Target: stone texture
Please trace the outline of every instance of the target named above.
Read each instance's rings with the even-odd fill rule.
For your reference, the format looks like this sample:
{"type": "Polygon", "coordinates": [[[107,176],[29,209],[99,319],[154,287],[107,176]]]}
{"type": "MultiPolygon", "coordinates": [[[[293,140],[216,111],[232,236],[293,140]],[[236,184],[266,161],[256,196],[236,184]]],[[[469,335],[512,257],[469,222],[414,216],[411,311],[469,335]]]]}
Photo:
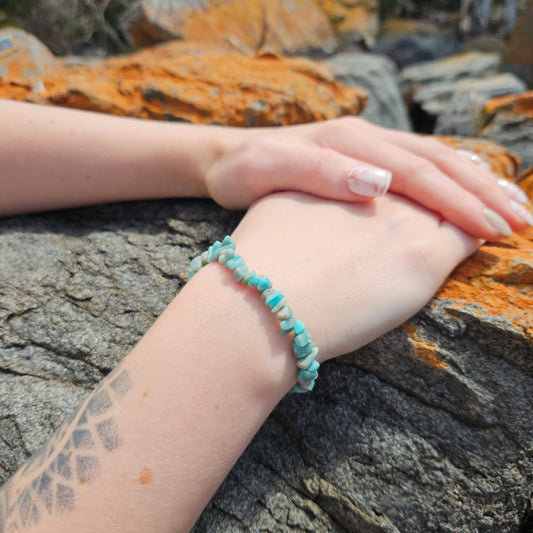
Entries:
{"type": "Polygon", "coordinates": [[[369,121],[382,126],[402,130],[410,130],[411,126],[404,101],[399,88],[396,69],[394,63],[385,56],[371,53],[356,52],[352,53],[347,52],[337,54],[325,61],[327,67],[337,80],[349,86],[362,87],[368,91],[368,101],[361,115],[369,121]]]}
{"type": "Polygon", "coordinates": [[[431,61],[405,68],[400,75],[401,86],[410,109],[411,116],[417,131],[432,132],[443,134],[473,135],[476,130],[477,120],[486,101],[495,96],[522,92],[527,89],[525,83],[511,73],[498,74],[501,63],[501,55],[476,51],[456,55],[440,60],[431,61]]]}
{"type": "Polygon", "coordinates": [[[410,66],[403,69],[400,76],[402,83],[406,86],[426,84],[434,82],[443,82],[454,81],[463,78],[481,78],[497,74],[501,61],[499,54],[485,53],[475,51],[455,55],[442,59],[430,61],[410,66]]]}
{"type": "Polygon", "coordinates": [[[410,65],[442,58],[457,52],[458,45],[454,35],[449,31],[443,30],[441,26],[424,21],[412,19],[390,18],[382,22],[374,52],[388,55],[396,64],[400,68],[404,68],[410,65]]]}
{"type": "Polygon", "coordinates": [[[524,167],[533,167],[533,90],[519,95],[513,95],[494,99],[486,103],[483,112],[481,126],[477,133],[485,138],[490,139],[514,151],[522,158],[524,167]]]}
{"type": "Polygon", "coordinates": [[[125,43],[118,33],[115,23],[117,16],[132,0],[1,0],[0,7],[6,10],[8,23],[23,28],[30,33],[38,37],[53,53],[58,55],[87,53],[100,55],[108,53],[124,52],[125,43]]]}
{"type": "Polygon", "coordinates": [[[378,16],[379,4],[379,0],[316,0],[333,23],[336,33],[341,39],[344,45],[354,45],[362,42],[370,49],[375,43],[375,38],[379,28],[379,21],[378,16]]]}
{"type": "Polygon", "coordinates": [[[179,53],[182,49],[178,42],[175,52],[171,44],[159,49],[149,50],[126,57],[119,57],[100,62],[66,68],[44,79],[44,86],[41,92],[32,92],[32,84],[22,81],[0,82],[0,97],[40,103],[46,103],[125,116],[238,126],[270,126],[322,120],[348,114],[359,114],[366,100],[366,91],[346,87],[336,82],[326,69],[309,60],[297,58],[291,59],[280,58],[269,54],[255,58],[240,55],[184,55],[179,53]]]}
{"type": "Polygon", "coordinates": [[[4,83],[7,79],[22,78],[28,80],[38,81],[42,77],[54,71],[58,65],[55,58],[45,45],[32,35],[22,30],[14,28],[0,29],[0,83],[4,83]]]}
{"type": "Polygon", "coordinates": [[[486,102],[492,98],[505,95],[521,93],[527,89],[524,82],[514,75],[509,73],[503,73],[480,79],[465,79],[455,82],[434,84],[420,89],[413,98],[416,103],[429,114],[437,117],[435,133],[440,134],[450,134],[466,136],[474,136],[479,129],[483,108],[486,102]]]}
{"type": "Polygon", "coordinates": [[[124,13],[121,24],[125,35],[133,46],[142,47],[171,39],[191,40],[231,47],[241,52],[252,53],[262,50],[290,55],[330,54],[343,43],[373,42],[378,27],[377,10],[378,0],[217,0],[140,0],[124,13]]]}
{"type": "MultiPolygon", "coordinates": [[[[382,533],[474,532],[527,533],[519,525],[531,522],[526,510],[533,490],[533,354],[532,339],[533,229],[495,244],[488,244],[456,270],[434,300],[407,323],[354,353],[325,364],[311,396],[288,396],[273,412],[198,521],[194,532],[296,531],[382,533]]],[[[176,200],[111,205],[0,220],[0,483],[10,475],[131,348],[182,286],[189,259],[235,227],[241,214],[223,210],[209,201],[176,200]]],[[[492,144],[469,141],[462,146],[478,151],[503,175],[513,178],[518,161],[492,144]]]]}

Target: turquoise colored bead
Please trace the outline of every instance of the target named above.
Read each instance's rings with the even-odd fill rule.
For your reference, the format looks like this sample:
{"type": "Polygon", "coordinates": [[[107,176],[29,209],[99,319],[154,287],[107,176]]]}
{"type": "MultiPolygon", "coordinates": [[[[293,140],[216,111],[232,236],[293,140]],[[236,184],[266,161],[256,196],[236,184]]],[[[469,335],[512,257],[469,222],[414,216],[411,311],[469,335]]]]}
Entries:
{"type": "Polygon", "coordinates": [[[296,361],[297,367],[303,369],[308,369],[311,364],[316,358],[318,354],[319,350],[318,347],[315,346],[308,355],[300,359],[297,359],[296,361]]]}
{"type": "Polygon", "coordinates": [[[248,271],[246,274],[240,281],[243,285],[247,285],[250,286],[250,279],[256,274],[255,271],[248,271]]]}
{"type": "Polygon", "coordinates": [[[272,313],[276,313],[285,305],[286,301],[287,301],[285,297],[283,299],[271,308],[272,313]]]}
{"type": "Polygon", "coordinates": [[[295,384],[293,388],[292,388],[290,392],[293,393],[306,393],[312,391],[314,387],[315,383],[315,381],[314,381],[306,388],[302,387],[299,383],[295,384]]]}
{"type": "Polygon", "coordinates": [[[265,301],[268,297],[276,292],[275,289],[271,288],[268,288],[262,292],[261,296],[264,302],[265,301]]]}
{"type": "Polygon", "coordinates": [[[201,256],[197,256],[191,261],[190,268],[195,270],[197,271],[201,269],[203,265],[202,264],[201,256]]]}
{"type": "Polygon", "coordinates": [[[311,364],[307,370],[308,371],[317,373],[318,369],[320,368],[320,364],[318,361],[314,360],[311,364]]]}
{"type": "Polygon", "coordinates": [[[305,324],[302,322],[298,320],[297,320],[294,327],[294,331],[295,335],[298,335],[304,332],[306,328],[305,324]]]}
{"type": "Polygon", "coordinates": [[[283,305],[277,312],[277,319],[281,321],[286,320],[292,317],[293,317],[293,313],[289,306],[287,305],[283,305]]]}
{"type": "Polygon", "coordinates": [[[311,335],[306,330],[305,332],[295,336],[294,341],[294,343],[298,346],[304,346],[310,342],[311,340],[311,335]]]}
{"type": "Polygon", "coordinates": [[[243,258],[235,252],[235,244],[231,237],[227,235],[222,241],[215,241],[208,250],[192,260],[187,273],[190,280],[204,265],[217,261],[231,270],[236,281],[248,286],[255,287],[265,303],[277,317],[280,322],[280,335],[294,334],[291,343],[298,370],[297,381],[291,392],[301,393],[311,391],[314,387],[320,365],[316,360],[318,349],[307,331],[304,323],[294,318],[292,310],[287,304],[286,298],[281,291],[272,288],[272,282],[265,275],[259,275],[254,271],[249,271],[243,258]]]}
{"type": "Polygon", "coordinates": [[[259,277],[258,275],[259,281],[259,282],[257,286],[257,290],[261,293],[262,293],[266,290],[271,288],[272,284],[270,280],[265,276],[260,275],[259,277]]]}
{"type": "Polygon", "coordinates": [[[297,376],[297,380],[300,385],[304,385],[309,383],[316,379],[318,376],[318,372],[315,370],[304,370],[302,369],[298,371],[297,376]]]}
{"type": "Polygon", "coordinates": [[[223,247],[220,251],[220,252],[218,260],[221,264],[225,265],[227,261],[235,256],[235,253],[233,249],[228,247],[223,247]]]}
{"type": "Polygon", "coordinates": [[[265,299],[265,304],[273,311],[271,312],[276,312],[276,306],[279,310],[279,304],[283,305],[286,301],[286,299],[282,292],[278,290],[279,291],[276,291],[265,299]]]}
{"type": "Polygon", "coordinates": [[[208,263],[212,263],[213,262],[218,261],[220,251],[221,247],[221,242],[217,240],[208,250],[208,258],[207,256],[208,263]]]}
{"type": "Polygon", "coordinates": [[[244,260],[241,256],[235,255],[234,257],[225,261],[225,265],[228,269],[233,270],[234,270],[238,267],[246,265],[244,260]]]}
{"type": "Polygon", "coordinates": [[[293,353],[295,357],[300,358],[307,356],[312,350],[315,346],[315,342],[311,341],[307,344],[303,346],[299,346],[294,343],[294,338],[292,342],[293,353]]]}
{"type": "Polygon", "coordinates": [[[286,335],[292,332],[295,322],[294,316],[280,322],[280,331],[281,335],[286,335]]]}
{"type": "Polygon", "coordinates": [[[228,235],[226,235],[223,240],[222,242],[222,246],[228,246],[234,249],[236,247],[234,242],[230,236],[228,235]]]}
{"type": "Polygon", "coordinates": [[[260,281],[260,276],[256,275],[254,271],[254,274],[253,274],[248,282],[248,285],[251,287],[257,287],[260,281]]]}
{"type": "Polygon", "coordinates": [[[234,279],[239,282],[241,282],[243,278],[247,275],[248,271],[248,268],[244,265],[237,267],[233,272],[234,279]]]}

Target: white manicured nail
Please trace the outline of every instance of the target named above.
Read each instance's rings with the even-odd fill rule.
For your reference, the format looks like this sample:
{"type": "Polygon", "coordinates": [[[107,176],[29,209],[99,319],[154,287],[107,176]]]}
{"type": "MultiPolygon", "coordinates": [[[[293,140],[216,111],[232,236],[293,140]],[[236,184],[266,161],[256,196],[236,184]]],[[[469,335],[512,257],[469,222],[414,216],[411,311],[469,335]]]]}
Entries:
{"type": "Polygon", "coordinates": [[[497,213],[489,208],[484,208],[483,212],[487,221],[495,231],[504,236],[510,236],[513,232],[506,220],[497,213]]]}
{"type": "Polygon", "coordinates": [[[511,202],[511,207],[513,211],[530,225],[533,225],[533,214],[523,205],[513,200],[511,202]]]}
{"type": "Polygon", "coordinates": [[[372,167],[354,167],[350,172],[347,182],[348,187],[352,192],[362,196],[373,197],[383,196],[387,191],[391,183],[392,173],[388,170],[372,167]]]}
{"type": "Polygon", "coordinates": [[[523,190],[517,185],[506,179],[502,178],[498,178],[497,183],[509,197],[516,201],[520,203],[527,203],[529,200],[527,196],[523,190]]]}
{"type": "Polygon", "coordinates": [[[491,171],[492,169],[490,165],[478,154],[469,150],[461,149],[456,149],[457,153],[469,159],[476,164],[482,168],[486,170],[491,171]]]}

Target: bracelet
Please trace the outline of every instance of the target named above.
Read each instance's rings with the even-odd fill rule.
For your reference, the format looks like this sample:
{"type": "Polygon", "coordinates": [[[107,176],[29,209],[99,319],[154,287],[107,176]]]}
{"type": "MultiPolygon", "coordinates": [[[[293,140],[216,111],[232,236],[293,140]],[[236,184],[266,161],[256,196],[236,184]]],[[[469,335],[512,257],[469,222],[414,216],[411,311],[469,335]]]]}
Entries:
{"type": "Polygon", "coordinates": [[[188,277],[189,281],[204,265],[217,262],[221,264],[232,271],[235,280],[246,286],[255,287],[264,302],[276,316],[280,323],[280,335],[292,335],[291,345],[298,369],[297,382],[290,392],[301,393],[311,391],[314,387],[320,364],[316,360],[319,350],[313,341],[303,322],[294,319],[292,310],[287,304],[286,298],[281,291],[274,289],[270,280],[265,276],[259,275],[254,271],[249,271],[243,258],[235,252],[235,242],[227,235],[221,242],[217,241],[205,252],[193,259],[188,270],[188,277]]]}

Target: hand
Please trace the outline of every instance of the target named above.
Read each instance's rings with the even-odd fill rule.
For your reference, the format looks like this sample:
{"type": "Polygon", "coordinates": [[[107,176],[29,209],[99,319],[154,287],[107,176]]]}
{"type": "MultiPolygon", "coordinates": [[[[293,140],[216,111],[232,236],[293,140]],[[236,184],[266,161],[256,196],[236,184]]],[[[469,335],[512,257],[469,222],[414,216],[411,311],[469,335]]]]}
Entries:
{"type": "Polygon", "coordinates": [[[244,258],[248,267],[270,278],[274,287],[284,293],[296,317],[304,322],[320,350],[320,360],[346,353],[364,345],[408,319],[427,303],[455,266],[476,250],[480,243],[431,212],[407,199],[392,194],[369,203],[351,204],[325,200],[299,193],[281,193],[263,198],[252,206],[234,233],[238,254],[244,258]]]}
{"type": "Polygon", "coordinates": [[[382,195],[389,189],[403,195],[434,211],[472,236],[489,240],[498,239],[514,230],[522,230],[527,227],[525,207],[517,203],[517,188],[500,187],[494,175],[486,168],[433,138],[381,128],[356,117],[346,117],[340,119],[318,123],[275,129],[243,130],[238,129],[224,130],[225,146],[209,167],[205,176],[205,185],[210,197],[226,208],[245,208],[259,198],[273,192],[287,190],[296,190],[331,199],[356,202],[382,195]]]}

